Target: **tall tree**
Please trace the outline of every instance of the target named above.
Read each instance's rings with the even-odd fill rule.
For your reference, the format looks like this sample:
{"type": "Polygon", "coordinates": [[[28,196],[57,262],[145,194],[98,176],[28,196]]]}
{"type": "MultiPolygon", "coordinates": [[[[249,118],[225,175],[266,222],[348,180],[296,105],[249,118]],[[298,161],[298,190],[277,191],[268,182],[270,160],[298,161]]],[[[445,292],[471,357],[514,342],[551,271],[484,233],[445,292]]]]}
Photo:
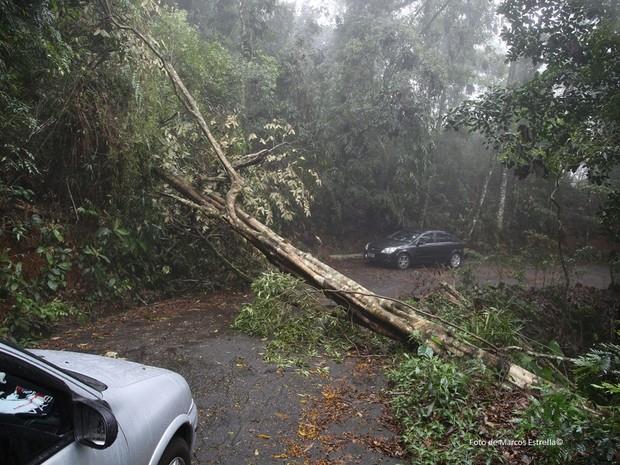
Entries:
{"type": "MultiPolygon", "coordinates": [[[[515,87],[496,88],[476,100],[468,102],[455,113],[452,123],[467,126],[484,134],[495,149],[501,152],[505,162],[514,167],[521,178],[534,173],[554,176],[555,184],[551,199],[557,214],[558,244],[561,258],[563,255],[563,226],[560,203],[557,196],[561,178],[569,173],[586,172],[591,182],[609,185],[613,194],[620,187],[609,177],[620,160],[620,79],[620,55],[619,6],[614,0],[507,0],[502,3],[499,10],[508,19],[508,25],[501,35],[509,45],[508,58],[514,63],[518,60],[530,60],[539,68],[535,77],[526,83],[515,87]]],[[[562,264],[568,288],[569,275],[563,258],[562,264]]],[[[617,197],[609,195],[610,209],[617,197]]]]}

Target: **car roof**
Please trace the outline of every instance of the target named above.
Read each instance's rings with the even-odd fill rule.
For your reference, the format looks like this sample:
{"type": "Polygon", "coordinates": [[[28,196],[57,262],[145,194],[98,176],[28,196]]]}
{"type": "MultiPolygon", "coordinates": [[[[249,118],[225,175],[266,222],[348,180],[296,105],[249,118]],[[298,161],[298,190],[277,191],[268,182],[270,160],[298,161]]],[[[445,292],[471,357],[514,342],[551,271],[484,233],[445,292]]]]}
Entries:
{"type": "Polygon", "coordinates": [[[391,235],[399,233],[404,234],[413,234],[420,235],[430,233],[442,233],[447,234],[456,238],[457,236],[454,234],[444,230],[441,230],[423,229],[424,230],[416,229],[403,228],[398,230],[391,234],[391,235]]]}

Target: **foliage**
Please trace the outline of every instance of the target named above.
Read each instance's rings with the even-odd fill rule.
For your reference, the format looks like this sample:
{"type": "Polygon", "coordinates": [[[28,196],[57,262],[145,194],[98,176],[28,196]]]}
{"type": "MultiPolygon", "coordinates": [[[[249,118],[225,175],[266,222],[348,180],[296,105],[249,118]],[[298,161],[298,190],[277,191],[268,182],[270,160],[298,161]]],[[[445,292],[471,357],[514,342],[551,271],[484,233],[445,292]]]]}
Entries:
{"type": "MultiPolygon", "coordinates": [[[[430,296],[425,302],[428,311],[468,331],[462,335],[476,345],[484,345],[475,335],[499,347],[515,346],[527,351],[552,355],[578,357],[597,347],[598,342],[607,350],[615,346],[614,332],[609,329],[615,327],[615,309],[613,301],[607,291],[582,288],[571,289],[568,306],[559,287],[550,287],[539,289],[527,289],[519,285],[479,286],[472,282],[470,287],[461,288],[462,298],[458,303],[440,292],[430,296]]],[[[580,382],[583,394],[598,403],[610,403],[600,389],[589,387],[600,382],[616,382],[612,374],[594,371],[584,376],[581,381],[571,374],[573,366],[569,364],[556,364],[543,358],[533,357],[521,351],[512,352],[515,362],[542,376],[559,384],[567,384],[567,376],[580,382]]],[[[603,366],[604,358],[599,366],[603,366]]]]}
{"type": "Polygon", "coordinates": [[[576,379],[580,386],[581,390],[598,403],[620,405],[620,346],[612,343],[601,343],[591,348],[587,353],[580,356],[575,360],[573,369],[575,373],[576,379]]]}
{"type": "Polygon", "coordinates": [[[403,428],[402,439],[411,456],[410,463],[462,464],[469,463],[486,463],[500,459],[498,451],[491,447],[479,447],[473,442],[480,437],[480,425],[476,422],[482,410],[480,405],[473,400],[472,392],[477,385],[473,381],[483,375],[481,366],[474,364],[467,366],[460,366],[452,362],[445,362],[422,347],[418,351],[419,357],[405,354],[387,374],[389,381],[393,384],[391,404],[393,411],[403,428]]]}
{"type": "Polygon", "coordinates": [[[529,406],[517,419],[519,433],[526,437],[534,434],[537,440],[548,441],[548,445],[538,448],[546,463],[559,465],[567,463],[609,464],[615,463],[620,443],[620,424],[618,407],[594,413],[587,410],[583,400],[568,390],[544,390],[539,397],[532,397],[529,406]]]}
{"type": "Polygon", "coordinates": [[[605,183],[611,188],[608,207],[614,210],[613,193],[617,188],[613,171],[620,157],[618,100],[620,96],[617,85],[620,69],[619,52],[620,36],[617,29],[618,3],[612,0],[583,1],[579,0],[505,0],[498,11],[507,17],[508,25],[501,35],[509,46],[508,57],[512,62],[531,62],[539,68],[534,77],[522,85],[493,89],[460,107],[451,117],[453,126],[464,126],[482,133],[493,148],[501,153],[508,166],[513,166],[521,178],[534,173],[576,179],[585,174],[593,183],[605,183]]]}
{"type": "Polygon", "coordinates": [[[255,298],[253,303],[244,306],[234,321],[233,327],[248,334],[269,339],[264,356],[267,361],[283,366],[304,366],[307,358],[323,352],[331,357],[340,358],[350,349],[371,346],[379,347],[388,343],[376,335],[372,335],[341,316],[331,313],[317,300],[317,296],[299,280],[287,274],[267,272],[253,282],[252,289],[255,298]]]}
{"type": "MultiPolygon", "coordinates": [[[[516,307],[530,306],[526,301],[519,301],[513,296],[496,292],[491,288],[476,288],[466,295],[468,300],[462,305],[458,306],[441,296],[441,294],[432,297],[428,302],[429,308],[433,313],[498,346],[517,345],[523,341],[520,334],[523,323],[518,315],[516,307]]],[[[478,344],[479,342],[471,341],[478,344]]]]}
{"type": "Polygon", "coordinates": [[[121,226],[120,222],[117,218],[109,227],[103,226],[96,230],[93,243],[85,245],[80,255],[81,262],[80,267],[85,278],[93,281],[95,296],[99,298],[114,296],[121,296],[132,289],[133,285],[139,285],[144,288],[154,284],[158,277],[158,272],[152,268],[147,249],[146,244],[121,226]]]}
{"type": "Polygon", "coordinates": [[[488,408],[498,407],[496,394],[499,389],[479,364],[464,365],[439,359],[428,348],[420,347],[417,357],[407,354],[397,360],[387,374],[391,384],[392,408],[403,429],[403,440],[411,456],[411,463],[503,463],[507,458],[500,452],[501,441],[517,441],[527,445],[526,455],[542,463],[554,464],[575,463],[612,464],[617,459],[619,423],[617,407],[593,411],[587,407],[583,399],[566,389],[547,388],[529,397],[527,408],[510,411],[511,419],[489,431],[485,426],[488,408]],[[496,442],[482,447],[476,444],[480,439],[496,442]]]}
{"type": "MultiPolygon", "coordinates": [[[[2,247],[6,249],[3,271],[8,287],[2,290],[2,308],[10,308],[21,294],[41,307],[52,298],[68,298],[84,294],[89,301],[128,297],[153,289],[166,292],[195,287],[210,289],[222,282],[234,282],[224,262],[213,250],[232,247],[224,254],[257,263],[237,239],[211,222],[205,230],[196,215],[170,201],[156,199],[159,187],[150,176],[150,169],[156,162],[200,175],[205,162],[194,155],[206,151],[156,63],[140,45],[123,34],[109,30],[98,2],[17,2],[6,0],[0,4],[0,99],[6,108],[0,118],[0,208],[3,212],[2,247]],[[175,217],[186,218],[181,227],[175,217]],[[207,249],[196,255],[196,247],[207,249]]],[[[228,120],[241,102],[244,84],[240,77],[244,66],[218,41],[206,41],[187,20],[187,12],[150,2],[112,2],[117,11],[155,37],[201,104],[213,109],[215,132],[221,139],[229,136],[228,120]]],[[[281,190],[267,192],[266,204],[272,217],[293,219],[297,207],[307,214],[311,197],[305,190],[298,174],[306,172],[281,159],[273,163],[281,190]]],[[[267,56],[256,67],[257,77],[264,69],[271,73],[272,86],[277,76],[277,63],[267,56]]],[[[255,175],[249,187],[262,193],[270,179],[255,175]]],[[[245,131],[237,127],[242,143],[231,148],[241,155],[256,144],[245,144],[245,131]]]]}
{"type": "Polygon", "coordinates": [[[3,336],[22,341],[42,336],[50,329],[51,325],[66,316],[75,315],[76,311],[55,296],[67,286],[67,274],[72,266],[71,257],[72,251],[65,243],[61,227],[53,223],[45,224],[36,219],[20,228],[21,224],[15,224],[13,230],[17,241],[24,240],[24,234],[30,234],[32,229],[40,234],[40,245],[35,249],[31,259],[38,260],[41,264],[37,274],[33,276],[25,276],[23,263],[5,254],[0,255],[0,309],[5,311],[0,315],[0,332],[3,336]]]}
{"type": "MultiPolygon", "coordinates": [[[[304,106],[309,104],[325,110],[317,115],[311,108],[296,108],[297,112],[310,120],[307,128],[312,134],[326,130],[325,137],[311,140],[313,145],[320,147],[321,159],[316,161],[328,175],[322,178],[324,188],[317,197],[315,224],[339,234],[358,236],[360,231],[394,228],[403,224],[422,227],[432,219],[436,226],[462,230],[463,224],[459,214],[450,208],[450,199],[462,197],[468,186],[452,186],[443,167],[457,171],[467,155],[466,149],[477,150],[476,144],[461,140],[453,142],[450,136],[444,136],[437,128],[447,106],[464,97],[468,82],[480,78],[469,65],[476,60],[476,45],[484,41],[491,27],[489,23],[490,5],[484,2],[470,2],[468,14],[462,15],[462,4],[450,2],[442,6],[439,1],[420,2],[417,9],[403,11],[401,3],[346,2],[347,7],[343,16],[338,18],[327,49],[312,50],[309,59],[290,52],[291,67],[298,73],[300,67],[305,71],[314,63],[316,71],[307,70],[315,77],[305,85],[313,86],[316,81],[323,82],[324,94],[319,94],[290,78],[291,91],[301,88],[305,97],[304,106]],[[452,149],[465,144],[466,150],[457,149],[458,157],[451,156],[452,149]],[[448,50],[457,50],[450,58],[448,50]]],[[[300,34],[299,41],[308,46],[315,38],[300,34]]]]}
{"type": "Polygon", "coordinates": [[[78,314],[77,310],[63,302],[59,300],[55,299],[43,304],[40,303],[18,292],[14,297],[14,303],[2,321],[0,321],[0,336],[4,338],[9,338],[18,341],[22,344],[27,344],[34,339],[44,336],[48,333],[52,325],[60,320],[69,316],[74,316],[78,314]]]}

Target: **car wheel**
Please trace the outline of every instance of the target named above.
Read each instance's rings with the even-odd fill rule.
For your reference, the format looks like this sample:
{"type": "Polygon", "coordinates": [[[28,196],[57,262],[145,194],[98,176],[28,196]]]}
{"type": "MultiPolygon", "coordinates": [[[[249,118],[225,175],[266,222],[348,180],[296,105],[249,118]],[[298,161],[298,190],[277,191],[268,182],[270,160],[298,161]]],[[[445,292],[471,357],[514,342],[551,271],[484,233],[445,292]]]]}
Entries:
{"type": "Polygon", "coordinates": [[[396,267],[402,270],[407,269],[410,265],[410,258],[408,254],[406,253],[399,253],[396,260],[396,267]]]}
{"type": "Polygon", "coordinates": [[[189,447],[184,439],[178,436],[173,438],[165,450],[158,464],[159,465],[191,465],[191,460],[189,447]]]}
{"type": "Polygon", "coordinates": [[[459,253],[455,252],[451,255],[449,262],[450,267],[455,268],[459,267],[461,263],[461,256],[459,253]]]}

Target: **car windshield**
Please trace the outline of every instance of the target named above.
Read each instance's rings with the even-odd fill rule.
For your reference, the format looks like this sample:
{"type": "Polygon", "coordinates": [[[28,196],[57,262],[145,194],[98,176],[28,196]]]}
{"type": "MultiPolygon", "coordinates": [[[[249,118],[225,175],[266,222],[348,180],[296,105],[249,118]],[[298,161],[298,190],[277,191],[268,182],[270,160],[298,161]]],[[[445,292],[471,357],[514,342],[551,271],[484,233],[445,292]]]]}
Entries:
{"type": "Polygon", "coordinates": [[[400,230],[388,236],[388,238],[400,241],[405,241],[414,240],[420,233],[421,232],[415,231],[400,230]]]}

